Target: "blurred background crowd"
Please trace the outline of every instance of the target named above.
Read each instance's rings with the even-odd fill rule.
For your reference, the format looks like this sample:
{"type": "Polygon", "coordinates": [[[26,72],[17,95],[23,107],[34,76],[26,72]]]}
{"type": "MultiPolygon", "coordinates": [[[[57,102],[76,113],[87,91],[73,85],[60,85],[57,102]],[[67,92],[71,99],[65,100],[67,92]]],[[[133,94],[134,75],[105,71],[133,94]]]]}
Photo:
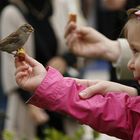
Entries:
{"type": "MultiPolygon", "coordinates": [[[[135,7],[140,4],[140,0],[0,0],[0,39],[2,39],[14,31],[21,25],[25,23],[29,23],[34,27],[35,31],[27,42],[24,47],[28,54],[35,58],[45,66],[50,65],[60,71],[65,76],[67,76],[90,79],[102,79],[116,81],[128,85],[130,84],[130,80],[125,79],[121,80],[117,79],[116,71],[111,62],[99,59],[89,59],[78,57],[68,51],[64,38],[65,27],[68,21],[68,15],[71,11],[77,14],[77,24],[81,25],[90,26],[96,29],[110,39],[115,40],[121,37],[121,30],[127,19],[126,10],[132,7],[135,7]]],[[[28,140],[33,140],[37,137],[42,140],[46,138],[44,131],[50,130],[50,128],[54,128],[59,131],[67,135],[72,135],[75,131],[81,127],[83,128],[85,133],[82,138],[84,140],[115,140],[116,138],[111,137],[101,134],[93,133],[95,131],[84,125],[81,125],[71,118],[64,116],[60,114],[41,109],[34,106],[25,104],[26,101],[30,98],[31,94],[22,94],[25,92],[16,85],[14,78],[14,57],[4,52],[0,52],[0,126],[0,139],[3,139],[2,134],[6,131],[11,132],[14,136],[14,140],[21,140],[24,136],[28,140]]]]}

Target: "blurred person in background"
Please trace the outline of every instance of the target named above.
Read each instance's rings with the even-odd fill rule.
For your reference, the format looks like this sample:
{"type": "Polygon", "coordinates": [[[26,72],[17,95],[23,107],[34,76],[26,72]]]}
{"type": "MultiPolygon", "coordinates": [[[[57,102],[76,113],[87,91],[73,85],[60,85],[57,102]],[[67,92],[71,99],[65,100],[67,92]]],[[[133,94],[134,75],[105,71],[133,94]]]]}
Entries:
{"type": "MultiPolygon", "coordinates": [[[[114,40],[118,38],[121,30],[123,26],[122,17],[122,13],[118,9],[112,8],[113,10],[107,8],[107,4],[109,4],[104,0],[92,0],[94,1],[88,0],[81,0],[82,2],[82,6],[83,12],[85,16],[89,22],[89,26],[90,26],[96,29],[110,39],[114,40]]],[[[116,81],[117,77],[116,79],[115,69],[113,68],[111,63],[107,62],[105,62],[109,64],[109,70],[110,74],[109,79],[115,81],[116,81]]],[[[120,1],[117,2],[120,4],[120,1]]]]}
{"type": "MultiPolygon", "coordinates": [[[[41,33],[43,37],[43,34],[42,29],[39,29],[44,25],[40,25],[43,24],[42,19],[39,24],[39,20],[30,12],[27,10],[29,9],[24,2],[25,1],[12,1],[9,5],[4,8],[1,14],[1,37],[3,38],[15,30],[20,26],[25,23],[29,23],[36,29],[35,34],[31,36],[26,45],[26,51],[30,53],[30,54],[38,59],[41,63],[46,63],[46,57],[41,59],[40,54],[44,55],[42,53],[44,48],[46,44],[47,45],[46,49],[49,48],[49,39],[45,42],[44,43],[39,39],[41,38],[42,40],[42,37],[38,36],[38,37],[35,35],[37,31],[41,36],[41,33]],[[40,51],[38,51],[39,46],[40,47],[40,51]],[[37,29],[37,24],[38,26],[38,32],[37,29]],[[44,62],[43,61],[44,58],[44,62]]],[[[22,116],[27,115],[27,112],[19,112],[22,105],[19,100],[25,101],[24,100],[29,98],[31,96],[25,97],[27,96],[23,96],[24,91],[18,88],[13,79],[14,68],[12,67],[13,61],[13,57],[8,54],[4,53],[1,54],[2,62],[2,84],[4,91],[8,98],[7,109],[7,113],[8,119],[6,119],[5,128],[6,129],[15,133],[16,131],[17,138],[19,134],[20,136],[19,137],[23,137],[23,135],[26,135],[27,132],[30,128],[26,131],[23,129],[26,129],[20,121],[21,117],[19,114],[22,114],[22,116]],[[25,131],[26,132],[22,135],[21,134],[23,130],[25,131]],[[16,97],[19,95],[16,93],[19,93],[20,97],[16,97]],[[8,65],[10,69],[5,68],[7,67],[8,65]],[[17,116],[19,116],[20,119],[17,119],[17,116]]],[[[48,117],[48,116],[44,110],[37,108],[33,106],[27,105],[28,110],[31,117],[33,121],[29,125],[35,124],[36,125],[32,127],[36,127],[38,128],[47,121],[48,117]]],[[[45,12],[45,16],[49,16],[50,13],[51,15],[51,10],[48,2],[45,4],[48,5],[47,12],[46,14],[45,12]]],[[[50,30],[45,32],[52,32],[52,36],[53,36],[53,31],[51,31],[51,27],[49,29],[49,25],[49,23],[45,28],[50,30]]],[[[43,6],[43,0],[42,3],[40,1],[40,6],[37,8],[42,8],[41,5],[43,6]]],[[[54,43],[54,48],[56,45],[56,41],[52,38],[54,43]]],[[[23,123],[29,123],[26,119],[25,122],[23,123]]],[[[40,138],[40,132],[38,135],[39,135],[40,138]]],[[[35,14],[38,16],[39,12],[38,14],[35,14]]],[[[36,3],[35,4],[37,7],[36,3]]]]}
{"type": "MultiPolygon", "coordinates": [[[[127,52],[130,56],[131,57],[130,49],[125,50],[127,49],[124,48],[128,48],[128,42],[123,39],[117,39],[119,38],[123,38],[123,36],[121,36],[121,30],[125,23],[127,19],[126,11],[127,9],[135,7],[140,4],[140,1],[136,0],[133,1],[129,0],[102,0],[104,1],[98,0],[99,1],[94,0],[94,2],[92,2],[93,7],[96,7],[92,9],[92,5],[87,2],[92,0],[84,1],[86,0],[81,0],[83,4],[83,9],[84,15],[91,15],[89,16],[85,16],[89,19],[90,18],[89,22],[90,21],[95,21],[94,25],[91,27],[93,27],[99,31],[101,33],[107,37],[112,40],[117,40],[121,47],[121,52],[127,52]],[[87,7],[92,10],[88,10],[89,12],[87,13],[85,9],[89,9],[85,7],[87,4],[87,7]],[[90,16],[93,15],[95,16],[90,16]]],[[[128,56],[122,55],[120,56],[124,58],[123,61],[121,61],[119,60],[119,65],[116,69],[113,65],[112,67],[112,63],[108,63],[110,64],[110,79],[111,81],[115,81],[126,85],[132,85],[134,86],[138,84],[129,78],[133,77],[132,76],[132,74],[127,70],[127,66],[128,56]],[[120,64],[120,61],[121,62],[123,63],[120,64]],[[121,80],[120,78],[121,76],[121,80]]]]}

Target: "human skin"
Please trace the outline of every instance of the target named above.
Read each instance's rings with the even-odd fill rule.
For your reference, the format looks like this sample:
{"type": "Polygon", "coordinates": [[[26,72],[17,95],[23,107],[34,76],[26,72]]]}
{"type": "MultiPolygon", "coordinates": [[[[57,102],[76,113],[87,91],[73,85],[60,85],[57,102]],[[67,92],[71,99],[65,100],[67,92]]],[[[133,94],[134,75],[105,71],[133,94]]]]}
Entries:
{"type": "MultiPolygon", "coordinates": [[[[34,93],[36,89],[41,83],[45,77],[47,73],[47,72],[44,66],[38,62],[37,61],[26,54],[25,57],[25,61],[21,63],[17,57],[15,61],[16,71],[15,75],[16,77],[16,81],[19,86],[25,90],[27,90],[33,93],[34,93]]],[[[100,93],[105,94],[112,91],[121,92],[125,92],[132,95],[136,95],[137,94],[137,90],[134,88],[126,86],[113,82],[98,80],[82,80],[74,78],[74,79],[77,83],[86,87],[88,88],[84,90],[83,91],[85,97],[86,99],[89,95],[87,94],[86,96],[85,92],[86,94],[85,90],[87,90],[87,93],[91,91],[92,91],[92,95],[95,94],[100,93]]],[[[80,92],[80,96],[82,97],[83,96],[80,92]]]]}
{"type": "Polygon", "coordinates": [[[128,25],[128,29],[129,27],[131,30],[130,29],[127,35],[128,41],[130,45],[131,51],[132,49],[133,54],[132,58],[129,60],[128,65],[128,69],[132,71],[134,76],[134,79],[138,81],[139,85],[140,83],[140,41],[138,33],[139,34],[140,34],[140,30],[139,29],[140,25],[139,23],[134,26],[136,27],[132,27],[130,28],[129,26],[131,25],[128,25]]]}
{"type": "Polygon", "coordinates": [[[106,37],[102,34],[97,31],[93,28],[89,27],[79,26],[74,22],[69,22],[66,27],[65,30],[65,37],[67,45],[70,51],[77,55],[78,56],[80,56],[88,58],[100,58],[108,60],[112,62],[116,62],[117,61],[120,54],[120,49],[119,42],[116,40],[111,40],[106,37]]]}
{"type": "Polygon", "coordinates": [[[127,1],[125,0],[103,0],[103,2],[107,9],[108,8],[110,10],[122,10],[120,9],[124,8],[125,5],[127,1]]]}

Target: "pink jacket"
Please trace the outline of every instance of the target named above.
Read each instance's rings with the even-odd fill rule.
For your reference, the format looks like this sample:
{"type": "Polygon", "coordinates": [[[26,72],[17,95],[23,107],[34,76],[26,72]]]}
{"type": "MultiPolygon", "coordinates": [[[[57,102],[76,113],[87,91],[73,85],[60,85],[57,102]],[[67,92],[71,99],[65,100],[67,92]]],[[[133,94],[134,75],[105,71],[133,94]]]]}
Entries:
{"type": "Polygon", "coordinates": [[[100,132],[110,135],[126,140],[139,140],[140,138],[140,98],[139,96],[135,97],[129,97],[127,94],[123,93],[110,93],[104,96],[100,95],[96,95],[91,98],[84,100],[80,99],[78,93],[86,87],[84,87],[76,84],[76,83],[73,79],[69,78],[64,78],[59,72],[54,69],[48,66],[47,70],[47,74],[45,78],[36,90],[34,95],[29,99],[28,103],[30,103],[36,106],[53,111],[61,112],[69,115],[73,117],[80,122],[88,125],[100,132]]]}

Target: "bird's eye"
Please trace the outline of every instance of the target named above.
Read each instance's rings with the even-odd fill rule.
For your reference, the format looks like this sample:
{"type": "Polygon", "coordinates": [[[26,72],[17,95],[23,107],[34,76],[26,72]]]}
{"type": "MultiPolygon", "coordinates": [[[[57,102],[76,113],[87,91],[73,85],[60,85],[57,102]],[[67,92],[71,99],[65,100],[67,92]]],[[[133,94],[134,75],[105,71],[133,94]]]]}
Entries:
{"type": "Polygon", "coordinates": [[[27,27],[26,25],[23,29],[24,31],[28,31],[29,29],[28,25],[27,27]]]}
{"type": "Polygon", "coordinates": [[[30,27],[26,26],[25,25],[25,29],[28,29],[30,27]]]}
{"type": "Polygon", "coordinates": [[[25,32],[33,32],[33,30],[32,26],[31,26],[27,24],[27,25],[22,26],[22,28],[21,29],[25,32]]]}

